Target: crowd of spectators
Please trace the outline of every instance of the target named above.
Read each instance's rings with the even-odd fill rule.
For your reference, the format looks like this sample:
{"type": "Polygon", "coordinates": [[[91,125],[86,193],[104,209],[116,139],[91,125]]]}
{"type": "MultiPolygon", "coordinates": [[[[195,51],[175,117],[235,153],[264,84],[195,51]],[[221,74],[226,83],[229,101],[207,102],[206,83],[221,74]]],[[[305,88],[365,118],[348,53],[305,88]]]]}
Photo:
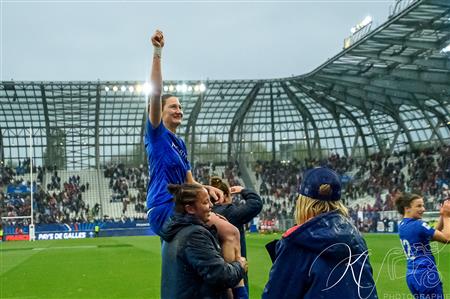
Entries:
{"type": "Polygon", "coordinates": [[[210,183],[210,178],[213,176],[217,176],[227,181],[230,186],[242,186],[243,182],[240,171],[239,164],[237,161],[222,164],[206,163],[196,163],[192,171],[193,175],[197,182],[202,184],[209,185],[210,183]]]}
{"type": "MultiPolygon", "coordinates": [[[[342,198],[349,207],[351,217],[361,230],[374,231],[379,221],[385,222],[390,219],[378,212],[394,210],[394,201],[400,192],[406,191],[419,193],[424,196],[427,210],[436,210],[442,200],[450,197],[450,146],[444,146],[417,151],[397,153],[391,156],[375,154],[364,160],[343,157],[337,154],[331,154],[326,160],[311,159],[287,161],[258,161],[252,166],[256,180],[256,189],[260,192],[264,205],[260,218],[262,223],[271,222],[277,223],[286,219],[292,219],[297,193],[298,186],[301,181],[301,174],[307,169],[317,166],[327,166],[335,170],[341,177],[343,184],[342,198]],[[352,204],[362,198],[369,198],[369,201],[352,204]]],[[[7,193],[7,187],[34,189],[34,206],[36,223],[68,223],[88,221],[101,218],[101,204],[97,203],[92,208],[83,201],[83,195],[90,187],[88,182],[82,183],[80,176],[72,176],[63,183],[55,167],[46,168],[33,166],[36,180],[33,184],[21,177],[29,172],[31,163],[28,158],[14,168],[0,164],[0,215],[10,217],[30,215],[30,192],[7,193]],[[50,173],[45,186],[42,185],[45,172],[50,173]]],[[[124,164],[112,164],[104,167],[104,174],[108,179],[111,192],[110,202],[121,202],[123,215],[132,204],[135,212],[144,214],[146,210],[146,190],[149,178],[146,166],[128,167],[124,164]]],[[[235,161],[219,165],[208,163],[196,163],[192,170],[194,176],[201,184],[208,184],[211,176],[219,176],[231,185],[243,185],[239,163],[235,161]]]]}
{"type": "MultiPolygon", "coordinates": [[[[89,183],[81,183],[81,177],[73,175],[61,184],[61,179],[58,175],[58,171],[53,167],[47,168],[39,166],[37,167],[33,166],[33,173],[35,173],[35,179],[32,183],[22,177],[29,173],[30,167],[29,159],[26,159],[14,168],[0,164],[0,216],[7,217],[29,216],[31,213],[31,192],[33,189],[33,205],[35,224],[46,223],[64,223],[69,224],[73,223],[90,221],[100,216],[100,205],[98,204],[91,209],[83,199],[83,193],[89,189],[89,183]],[[44,186],[44,176],[46,171],[51,172],[49,182],[44,186]]],[[[6,224],[15,224],[28,225],[29,219],[7,219],[6,224]]]]}
{"type": "Polygon", "coordinates": [[[64,182],[61,187],[61,179],[58,175],[58,171],[54,170],[52,174],[51,179],[51,183],[47,185],[48,189],[45,191],[39,187],[35,197],[36,201],[36,223],[61,223],[84,222],[88,221],[88,219],[90,208],[83,199],[83,193],[89,189],[89,183],[81,184],[81,177],[73,175],[68,178],[68,182],[64,182]]]}
{"type": "Polygon", "coordinates": [[[109,187],[112,192],[110,202],[122,202],[122,214],[126,213],[130,204],[134,205],[134,211],[138,213],[146,213],[146,190],[149,178],[148,177],[148,173],[146,167],[142,164],[138,167],[127,167],[122,163],[114,164],[106,165],[104,169],[104,176],[109,178],[109,187]],[[136,192],[131,192],[132,189],[136,192]]]}
{"type": "Polygon", "coordinates": [[[369,159],[359,161],[334,154],[323,160],[283,161],[274,161],[270,162],[260,161],[255,162],[254,170],[264,204],[264,208],[261,217],[262,221],[275,219],[280,220],[292,218],[298,186],[301,181],[301,174],[307,169],[317,166],[327,166],[335,170],[341,177],[343,185],[342,198],[347,205],[351,206],[350,213],[355,222],[361,229],[369,231],[376,229],[377,222],[386,220],[380,217],[378,212],[394,210],[394,202],[399,193],[404,191],[418,193],[424,196],[428,210],[436,210],[443,199],[449,198],[450,160],[450,146],[437,147],[411,152],[396,153],[390,157],[379,154],[372,155],[369,159]],[[370,202],[353,206],[350,204],[360,198],[371,198],[370,202]]]}

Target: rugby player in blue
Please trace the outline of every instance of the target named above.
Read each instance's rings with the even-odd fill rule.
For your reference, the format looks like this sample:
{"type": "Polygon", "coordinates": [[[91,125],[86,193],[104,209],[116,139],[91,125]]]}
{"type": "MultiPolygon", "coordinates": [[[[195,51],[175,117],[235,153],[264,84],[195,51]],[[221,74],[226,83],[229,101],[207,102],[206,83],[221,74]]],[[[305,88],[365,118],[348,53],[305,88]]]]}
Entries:
{"type": "Polygon", "coordinates": [[[423,198],[419,195],[415,194],[404,193],[399,196],[396,201],[396,206],[399,213],[404,217],[399,225],[399,234],[400,240],[407,258],[407,267],[406,278],[407,284],[415,299],[444,299],[442,285],[437,267],[430,246],[430,241],[436,241],[446,243],[450,241],[450,201],[445,201],[441,209],[441,216],[436,229],[432,228],[422,221],[422,216],[425,211],[423,198]]]}
{"type": "MultiPolygon", "coordinates": [[[[182,108],[178,98],[172,95],[161,96],[162,90],[161,54],[164,45],[164,37],[162,32],[157,30],[151,39],[154,49],[151,74],[152,92],[148,108],[149,117],[146,122],[144,141],[148,159],[150,180],[147,189],[147,197],[148,219],[152,229],[156,234],[160,235],[161,229],[168,223],[173,211],[174,204],[173,197],[169,192],[167,188],[169,184],[199,184],[194,180],[188,158],[186,146],[183,140],[176,135],[176,130],[181,123],[183,116],[182,108]]],[[[216,226],[222,248],[222,253],[226,262],[239,261],[241,257],[240,250],[240,237],[238,229],[224,219],[213,213],[207,225],[216,226]]],[[[222,202],[224,197],[222,191],[211,186],[204,186],[215,201],[222,202]]],[[[243,280],[239,283],[239,287],[234,289],[236,298],[247,298],[243,280]]]]}

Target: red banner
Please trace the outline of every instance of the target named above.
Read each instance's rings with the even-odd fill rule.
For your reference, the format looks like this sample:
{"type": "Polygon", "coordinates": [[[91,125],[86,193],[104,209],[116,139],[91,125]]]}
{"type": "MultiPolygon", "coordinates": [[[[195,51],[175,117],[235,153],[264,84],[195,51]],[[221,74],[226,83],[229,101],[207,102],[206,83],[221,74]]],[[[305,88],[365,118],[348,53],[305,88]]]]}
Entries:
{"type": "Polygon", "coordinates": [[[29,235],[6,235],[6,241],[14,241],[25,240],[29,240],[29,235]]]}

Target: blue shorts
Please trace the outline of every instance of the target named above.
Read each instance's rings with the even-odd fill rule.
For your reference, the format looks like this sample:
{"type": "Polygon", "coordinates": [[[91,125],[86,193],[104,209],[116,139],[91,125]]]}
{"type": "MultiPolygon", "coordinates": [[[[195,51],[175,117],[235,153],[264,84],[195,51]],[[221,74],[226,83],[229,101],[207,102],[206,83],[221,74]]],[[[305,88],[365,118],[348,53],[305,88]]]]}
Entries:
{"type": "Polygon", "coordinates": [[[160,236],[160,232],[164,224],[168,221],[170,217],[173,213],[174,202],[170,201],[169,202],[156,206],[150,209],[147,213],[148,220],[151,228],[153,232],[160,236]]]}
{"type": "Polygon", "coordinates": [[[440,280],[438,272],[433,270],[424,271],[416,272],[413,274],[408,274],[406,278],[408,286],[415,299],[444,299],[442,284],[440,280]]]}

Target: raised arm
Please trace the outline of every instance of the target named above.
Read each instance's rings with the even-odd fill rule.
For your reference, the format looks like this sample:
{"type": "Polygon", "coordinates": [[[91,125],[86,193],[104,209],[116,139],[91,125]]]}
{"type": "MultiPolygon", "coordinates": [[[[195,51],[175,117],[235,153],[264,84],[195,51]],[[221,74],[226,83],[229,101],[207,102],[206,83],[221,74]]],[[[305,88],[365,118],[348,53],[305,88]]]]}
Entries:
{"type": "Polygon", "coordinates": [[[162,106],[161,102],[162,84],[161,59],[161,52],[164,45],[164,37],[162,31],[156,30],[151,39],[152,44],[154,48],[153,53],[151,73],[150,78],[150,82],[152,89],[150,100],[148,105],[149,120],[151,124],[154,128],[158,127],[161,122],[162,106]]]}
{"type": "Polygon", "coordinates": [[[229,213],[230,215],[226,218],[235,226],[244,224],[249,222],[261,212],[263,205],[262,201],[259,195],[255,192],[249,189],[245,189],[241,186],[232,186],[229,191],[233,194],[240,193],[245,202],[233,207],[229,213]]]}
{"type": "Polygon", "coordinates": [[[435,232],[432,239],[433,241],[437,241],[442,243],[446,243],[450,242],[450,201],[446,200],[443,204],[441,208],[441,215],[435,232]]]}

